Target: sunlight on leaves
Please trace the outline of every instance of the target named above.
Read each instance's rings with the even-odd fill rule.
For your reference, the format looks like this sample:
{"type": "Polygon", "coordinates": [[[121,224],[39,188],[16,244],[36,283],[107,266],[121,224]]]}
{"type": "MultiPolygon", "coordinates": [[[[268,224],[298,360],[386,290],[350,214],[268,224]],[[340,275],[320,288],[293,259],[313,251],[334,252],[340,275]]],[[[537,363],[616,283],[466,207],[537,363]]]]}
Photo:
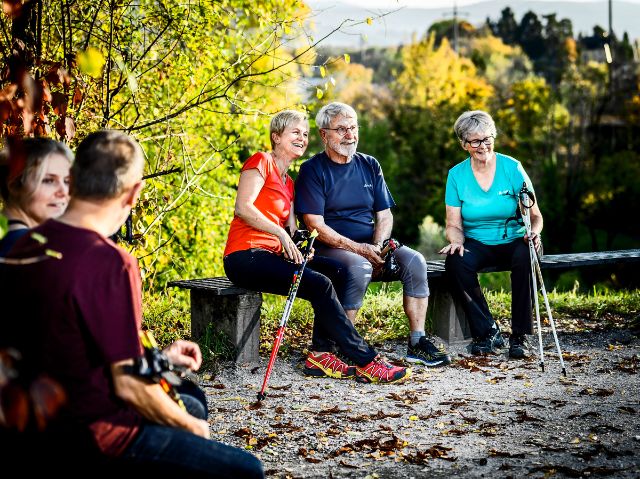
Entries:
{"type": "Polygon", "coordinates": [[[76,59],[79,70],[83,73],[95,78],[99,78],[102,74],[102,71],[105,64],[105,58],[101,51],[94,47],[89,46],[85,51],[78,52],[76,59]]]}

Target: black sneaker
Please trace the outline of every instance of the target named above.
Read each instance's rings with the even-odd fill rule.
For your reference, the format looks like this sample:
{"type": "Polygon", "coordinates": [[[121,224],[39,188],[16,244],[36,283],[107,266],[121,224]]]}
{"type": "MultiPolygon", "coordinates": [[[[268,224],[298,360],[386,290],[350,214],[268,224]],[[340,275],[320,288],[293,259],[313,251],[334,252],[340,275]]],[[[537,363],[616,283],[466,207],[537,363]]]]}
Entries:
{"type": "Polygon", "coordinates": [[[435,346],[427,337],[423,336],[415,346],[412,346],[410,341],[407,348],[406,361],[410,363],[422,364],[428,367],[435,367],[447,365],[451,363],[451,359],[444,349],[441,349],[435,346]]]}
{"type": "Polygon", "coordinates": [[[511,335],[509,342],[510,343],[509,350],[509,357],[516,359],[522,359],[527,357],[526,339],[524,335],[511,335]]]}
{"type": "Polygon", "coordinates": [[[474,338],[471,344],[471,354],[476,355],[484,355],[489,354],[494,352],[493,347],[493,342],[492,337],[486,337],[484,338],[474,338]]]}
{"type": "Polygon", "coordinates": [[[495,352],[495,348],[501,348],[505,346],[505,341],[498,325],[495,321],[488,335],[482,338],[474,338],[471,344],[471,353],[474,355],[483,355],[495,352]]]}

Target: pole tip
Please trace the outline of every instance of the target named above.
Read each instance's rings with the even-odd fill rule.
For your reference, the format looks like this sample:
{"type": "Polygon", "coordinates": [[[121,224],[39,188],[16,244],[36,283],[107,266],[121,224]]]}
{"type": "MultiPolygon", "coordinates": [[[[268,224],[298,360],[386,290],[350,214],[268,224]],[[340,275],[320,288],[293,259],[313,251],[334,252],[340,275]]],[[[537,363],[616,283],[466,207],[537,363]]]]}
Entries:
{"type": "Polygon", "coordinates": [[[542,372],[544,372],[545,368],[544,366],[544,362],[540,362],[540,365],[539,363],[542,372]]]}
{"type": "Polygon", "coordinates": [[[258,402],[259,402],[265,399],[266,398],[266,394],[261,392],[257,394],[257,398],[258,402]]]}
{"type": "Polygon", "coordinates": [[[566,368],[562,368],[562,373],[564,377],[568,377],[567,376],[566,368]]]}

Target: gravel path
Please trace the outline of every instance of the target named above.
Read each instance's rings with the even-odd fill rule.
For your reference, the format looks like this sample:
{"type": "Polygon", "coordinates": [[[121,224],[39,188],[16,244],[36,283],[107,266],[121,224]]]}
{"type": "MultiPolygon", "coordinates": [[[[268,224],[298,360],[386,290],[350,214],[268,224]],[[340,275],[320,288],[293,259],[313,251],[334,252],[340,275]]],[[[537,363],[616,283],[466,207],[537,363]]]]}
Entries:
{"type": "MultiPolygon", "coordinates": [[[[266,358],[260,364],[244,365],[223,364],[218,373],[201,375],[210,401],[212,438],[223,442],[252,450],[262,461],[269,477],[288,478],[341,478],[548,477],[640,477],[640,340],[624,329],[604,332],[560,335],[569,377],[563,378],[552,343],[546,345],[546,372],[539,371],[536,357],[524,361],[508,360],[506,352],[481,358],[470,356],[463,346],[451,349],[454,365],[441,369],[413,368],[413,378],[403,385],[363,385],[350,380],[308,379],[302,375],[303,354],[278,359],[271,378],[268,398],[259,405],[255,399],[264,375],[266,358]]],[[[405,344],[386,342],[382,351],[391,359],[402,359],[405,344]]]]}

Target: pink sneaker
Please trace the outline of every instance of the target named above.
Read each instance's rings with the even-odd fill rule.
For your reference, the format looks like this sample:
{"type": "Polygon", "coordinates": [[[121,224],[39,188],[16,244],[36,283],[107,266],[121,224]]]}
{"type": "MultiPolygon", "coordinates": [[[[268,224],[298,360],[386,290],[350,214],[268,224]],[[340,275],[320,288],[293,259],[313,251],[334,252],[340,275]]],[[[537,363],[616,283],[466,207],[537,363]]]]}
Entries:
{"type": "Polygon", "coordinates": [[[406,379],[410,378],[412,372],[411,368],[400,367],[391,365],[386,359],[379,355],[368,364],[362,367],[356,367],[356,381],[364,383],[384,383],[388,384],[405,381],[406,379]]]}
{"type": "Polygon", "coordinates": [[[354,377],[356,373],[356,369],[355,366],[350,366],[341,360],[334,354],[327,352],[323,352],[316,356],[310,351],[305,362],[304,374],[308,376],[319,377],[327,377],[339,379],[349,379],[354,377]]]}

